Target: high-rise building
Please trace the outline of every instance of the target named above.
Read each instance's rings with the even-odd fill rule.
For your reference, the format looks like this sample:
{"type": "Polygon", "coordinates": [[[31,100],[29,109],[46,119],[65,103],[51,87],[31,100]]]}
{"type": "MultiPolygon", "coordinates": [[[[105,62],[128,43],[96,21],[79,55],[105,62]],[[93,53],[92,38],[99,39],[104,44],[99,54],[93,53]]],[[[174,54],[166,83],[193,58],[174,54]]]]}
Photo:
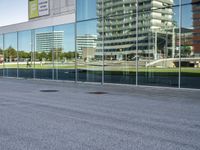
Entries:
{"type": "Polygon", "coordinates": [[[193,47],[194,55],[196,55],[200,56],[200,0],[192,0],[193,6],[192,5],[193,17],[193,28],[194,26],[193,33],[193,47]]]}
{"type": "Polygon", "coordinates": [[[87,35],[78,35],[76,39],[77,45],[77,49],[78,55],[80,58],[85,57],[82,55],[91,53],[92,50],[92,56],[90,56],[90,58],[94,58],[94,54],[96,50],[97,44],[97,36],[95,35],[89,35],[85,34],[87,35]]]}
{"type": "MultiPolygon", "coordinates": [[[[166,44],[159,45],[159,36],[160,36],[160,40],[164,39],[164,44],[167,40],[161,37],[166,35],[166,31],[168,31],[167,35],[171,35],[172,40],[172,33],[173,23],[173,11],[171,6],[173,5],[173,0],[138,0],[138,39],[136,39],[136,4],[136,0],[107,0],[103,2],[103,7],[101,0],[97,0],[97,13],[99,18],[103,17],[105,21],[102,24],[102,19],[99,19],[98,24],[98,31],[99,35],[98,46],[96,56],[101,55],[102,41],[104,41],[104,53],[106,59],[125,59],[125,54],[132,57],[136,54],[136,40],[138,41],[138,53],[139,55],[157,57],[157,53],[158,49],[163,50],[166,44]],[[155,38],[158,38],[157,42],[155,42],[155,38]]],[[[170,36],[167,37],[169,40],[170,36]]]]}
{"type": "Polygon", "coordinates": [[[49,51],[54,50],[52,49],[57,50],[63,50],[64,48],[64,32],[62,31],[55,31],[53,32],[48,32],[36,33],[36,49],[38,52],[49,51]]]}

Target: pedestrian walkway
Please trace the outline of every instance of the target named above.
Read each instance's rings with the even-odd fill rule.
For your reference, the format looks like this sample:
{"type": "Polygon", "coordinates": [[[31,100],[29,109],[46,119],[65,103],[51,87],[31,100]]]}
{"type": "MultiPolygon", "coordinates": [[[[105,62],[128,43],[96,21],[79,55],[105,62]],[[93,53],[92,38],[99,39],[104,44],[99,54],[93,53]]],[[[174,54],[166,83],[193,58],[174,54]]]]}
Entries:
{"type": "Polygon", "coordinates": [[[200,94],[199,90],[140,87],[120,85],[104,85],[104,86],[93,84],[75,84],[71,82],[61,82],[38,80],[21,80],[0,78],[0,149],[3,150],[138,150],[173,150],[177,149],[186,150],[195,150],[200,149],[200,94]]]}

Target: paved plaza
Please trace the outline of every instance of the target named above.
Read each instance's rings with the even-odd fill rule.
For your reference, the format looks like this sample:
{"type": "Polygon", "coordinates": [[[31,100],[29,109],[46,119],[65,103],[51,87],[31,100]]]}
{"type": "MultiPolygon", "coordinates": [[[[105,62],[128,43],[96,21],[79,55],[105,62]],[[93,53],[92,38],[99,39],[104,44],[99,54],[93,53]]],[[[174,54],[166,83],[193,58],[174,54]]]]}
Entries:
{"type": "Polygon", "coordinates": [[[82,83],[76,84],[72,82],[60,82],[40,80],[23,80],[0,78],[0,150],[196,150],[200,149],[200,90],[148,87],[141,87],[121,85],[103,85],[82,83]]]}

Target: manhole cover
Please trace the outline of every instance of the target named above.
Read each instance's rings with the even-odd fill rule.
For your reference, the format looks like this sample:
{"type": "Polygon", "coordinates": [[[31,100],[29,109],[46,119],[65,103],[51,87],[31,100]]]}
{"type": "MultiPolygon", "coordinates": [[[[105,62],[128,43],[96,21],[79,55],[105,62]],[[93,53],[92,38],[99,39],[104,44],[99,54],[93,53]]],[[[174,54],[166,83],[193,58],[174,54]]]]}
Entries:
{"type": "Polygon", "coordinates": [[[40,90],[40,92],[58,92],[60,90],[40,90]]]}
{"type": "Polygon", "coordinates": [[[87,92],[90,94],[95,94],[99,95],[103,94],[107,94],[107,92],[103,92],[97,91],[95,92],[87,92]]]}

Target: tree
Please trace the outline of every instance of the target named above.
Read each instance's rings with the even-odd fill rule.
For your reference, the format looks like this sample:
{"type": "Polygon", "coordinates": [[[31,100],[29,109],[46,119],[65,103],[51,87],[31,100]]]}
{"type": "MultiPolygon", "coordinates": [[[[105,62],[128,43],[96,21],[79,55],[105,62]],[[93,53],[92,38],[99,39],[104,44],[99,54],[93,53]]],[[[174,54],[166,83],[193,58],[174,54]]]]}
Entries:
{"type": "Polygon", "coordinates": [[[18,57],[21,58],[31,58],[31,52],[19,51],[18,52],[18,57]]]}
{"type": "Polygon", "coordinates": [[[3,49],[0,48],[0,54],[3,54],[3,49]]]}
{"type": "Polygon", "coordinates": [[[41,60],[45,59],[47,60],[48,58],[48,54],[44,51],[42,52],[36,52],[36,59],[39,59],[39,61],[43,61],[41,60]]]}
{"type": "Polygon", "coordinates": [[[182,46],[181,49],[181,55],[184,57],[188,57],[191,53],[191,47],[187,46],[182,46]]]}
{"type": "Polygon", "coordinates": [[[17,58],[17,51],[13,48],[11,46],[5,50],[4,54],[5,58],[8,58],[10,62],[15,60],[13,59],[16,58],[17,58]]]}
{"type": "Polygon", "coordinates": [[[66,59],[71,59],[75,58],[75,52],[65,52],[64,54],[63,52],[63,57],[68,58],[66,59]]]}

